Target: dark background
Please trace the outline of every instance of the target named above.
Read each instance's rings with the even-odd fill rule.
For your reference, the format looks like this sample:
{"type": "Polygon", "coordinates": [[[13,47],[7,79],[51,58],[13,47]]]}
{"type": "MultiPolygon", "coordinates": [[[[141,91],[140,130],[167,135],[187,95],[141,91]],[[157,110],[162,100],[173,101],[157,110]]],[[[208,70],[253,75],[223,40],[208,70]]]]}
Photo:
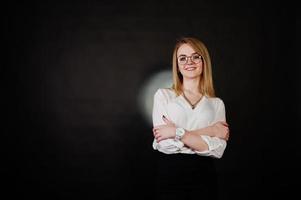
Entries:
{"type": "Polygon", "coordinates": [[[297,150],[297,130],[300,107],[297,85],[300,81],[296,64],[296,18],[294,5],[281,3],[270,3],[258,1],[243,2],[179,1],[98,1],[90,1],[83,3],[57,3],[51,2],[43,3],[37,2],[11,3],[3,5],[4,17],[4,42],[7,46],[2,70],[3,92],[3,150],[2,179],[5,186],[1,189],[11,197],[20,196],[44,199],[48,197],[64,198],[101,199],[140,198],[151,197],[153,190],[154,157],[151,145],[152,137],[151,127],[143,117],[137,105],[137,96],[146,80],[156,72],[171,68],[172,51],[177,38],[184,36],[192,36],[203,40],[212,56],[214,82],[217,95],[225,101],[227,118],[231,128],[231,137],[223,158],[216,161],[219,177],[219,199],[243,199],[279,197],[288,197],[297,168],[296,162],[300,154],[297,150]]]}

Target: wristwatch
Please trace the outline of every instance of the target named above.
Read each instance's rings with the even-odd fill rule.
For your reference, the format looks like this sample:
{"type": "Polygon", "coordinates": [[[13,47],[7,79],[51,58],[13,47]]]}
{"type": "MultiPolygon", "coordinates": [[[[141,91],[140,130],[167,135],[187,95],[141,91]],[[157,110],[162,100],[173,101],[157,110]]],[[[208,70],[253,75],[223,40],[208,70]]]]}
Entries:
{"type": "Polygon", "coordinates": [[[175,140],[182,140],[180,139],[184,136],[185,132],[185,129],[179,127],[177,128],[176,129],[175,140]]]}

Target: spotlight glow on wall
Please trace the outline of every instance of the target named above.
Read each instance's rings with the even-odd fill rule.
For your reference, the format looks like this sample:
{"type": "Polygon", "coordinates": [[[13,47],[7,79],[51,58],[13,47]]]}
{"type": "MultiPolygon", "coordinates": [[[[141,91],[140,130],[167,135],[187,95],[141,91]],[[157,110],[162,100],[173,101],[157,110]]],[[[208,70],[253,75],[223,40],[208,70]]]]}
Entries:
{"type": "Polygon", "coordinates": [[[168,70],[164,70],[157,73],[150,77],[141,88],[138,97],[138,102],[140,110],[142,113],[146,121],[152,126],[152,116],[153,100],[155,92],[160,88],[170,88],[172,85],[172,71],[168,70]]]}

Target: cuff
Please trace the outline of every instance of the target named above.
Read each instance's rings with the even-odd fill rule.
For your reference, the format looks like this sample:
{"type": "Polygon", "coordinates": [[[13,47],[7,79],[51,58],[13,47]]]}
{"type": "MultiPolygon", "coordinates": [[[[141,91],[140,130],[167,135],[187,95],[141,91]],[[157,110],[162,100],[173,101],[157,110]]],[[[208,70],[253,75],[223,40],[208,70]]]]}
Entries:
{"type": "Polygon", "coordinates": [[[184,145],[181,141],[177,141],[173,139],[169,139],[163,140],[158,143],[157,143],[155,139],[154,139],[153,143],[153,147],[154,149],[164,153],[170,154],[173,153],[178,153],[184,146],[184,145]]]}

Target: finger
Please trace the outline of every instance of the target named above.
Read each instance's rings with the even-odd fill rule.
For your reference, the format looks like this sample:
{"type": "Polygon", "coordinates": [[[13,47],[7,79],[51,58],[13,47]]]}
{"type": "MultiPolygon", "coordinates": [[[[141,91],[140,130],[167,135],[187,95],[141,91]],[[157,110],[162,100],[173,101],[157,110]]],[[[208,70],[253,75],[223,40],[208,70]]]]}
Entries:
{"type": "Polygon", "coordinates": [[[161,125],[153,127],[158,130],[159,129],[160,129],[167,126],[165,125],[161,125]]]}
{"type": "Polygon", "coordinates": [[[153,129],[152,131],[155,136],[156,130],[157,129],[153,129]]]}
{"type": "Polygon", "coordinates": [[[227,126],[229,126],[227,122],[223,121],[221,123],[225,126],[229,127],[227,126]]]}
{"type": "Polygon", "coordinates": [[[157,130],[154,131],[154,135],[155,137],[158,133],[159,135],[159,131],[157,130]]]}
{"type": "Polygon", "coordinates": [[[153,131],[153,135],[156,136],[157,132],[155,131],[153,131]]]}
{"type": "Polygon", "coordinates": [[[225,138],[226,142],[228,139],[228,134],[226,134],[224,138],[225,138]]]}
{"type": "Polygon", "coordinates": [[[158,131],[156,130],[158,129],[154,127],[152,130],[154,132],[158,131]]]}

